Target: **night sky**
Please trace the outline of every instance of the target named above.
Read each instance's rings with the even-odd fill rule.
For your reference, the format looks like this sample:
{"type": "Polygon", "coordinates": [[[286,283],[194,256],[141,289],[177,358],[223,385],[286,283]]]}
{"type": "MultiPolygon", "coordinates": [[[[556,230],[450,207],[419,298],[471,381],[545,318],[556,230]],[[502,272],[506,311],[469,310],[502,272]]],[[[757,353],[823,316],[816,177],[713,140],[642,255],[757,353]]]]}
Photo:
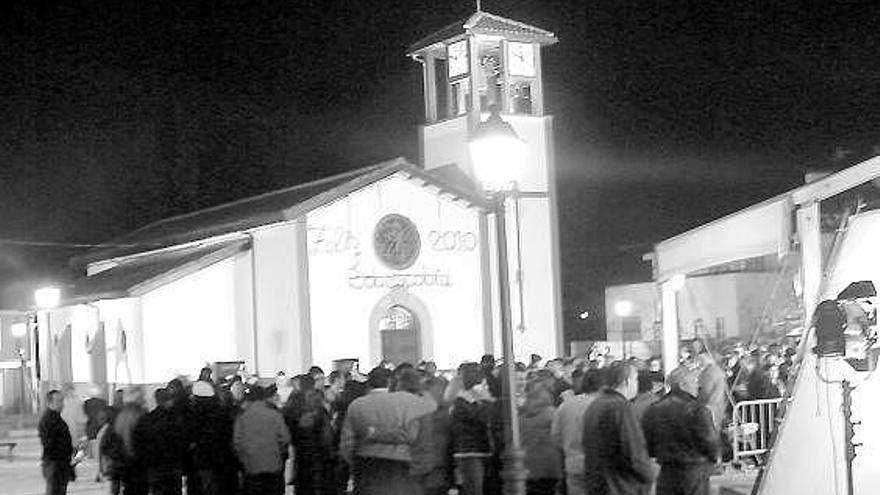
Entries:
{"type": "MultiPolygon", "coordinates": [[[[19,2],[0,18],[0,239],[0,274],[6,280],[47,273],[82,248],[66,245],[99,243],[157,219],[321,177],[397,156],[418,160],[416,127],[423,119],[420,66],[404,56],[408,44],[474,12],[472,0],[95,1],[19,2]],[[58,243],[63,245],[21,245],[20,241],[58,243]]],[[[846,166],[870,155],[879,137],[880,69],[876,23],[879,11],[868,2],[665,1],[483,0],[483,10],[555,31],[561,42],[544,50],[546,106],[555,119],[557,167],[559,174],[564,292],[568,336],[581,338],[600,325],[572,318],[584,308],[600,313],[604,285],[650,279],[650,267],[639,261],[655,242],[798,185],[807,167],[846,166]]]]}

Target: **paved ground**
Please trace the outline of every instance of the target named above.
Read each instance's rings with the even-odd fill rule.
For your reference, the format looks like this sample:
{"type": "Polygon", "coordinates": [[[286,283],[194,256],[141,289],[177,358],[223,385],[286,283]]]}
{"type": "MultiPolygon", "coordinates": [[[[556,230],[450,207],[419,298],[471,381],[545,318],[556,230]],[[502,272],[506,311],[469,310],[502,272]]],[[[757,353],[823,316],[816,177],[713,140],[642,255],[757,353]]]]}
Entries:
{"type": "MultiPolygon", "coordinates": [[[[35,434],[22,431],[12,431],[12,437],[7,439],[18,443],[11,460],[5,457],[6,451],[2,449],[4,458],[0,459],[0,493],[11,495],[42,495],[44,491],[44,484],[40,468],[40,457],[41,451],[38,439],[35,434]]],[[[96,464],[91,461],[86,461],[77,468],[78,479],[69,485],[68,493],[72,494],[93,495],[104,495],[110,492],[107,482],[98,483],[94,482],[96,471],[96,464]]]]}
{"type": "MultiPolygon", "coordinates": [[[[4,457],[0,459],[0,493],[7,495],[40,495],[44,493],[44,483],[40,469],[40,458],[41,450],[35,430],[10,430],[8,439],[18,443],[11,460],[5,457],[5,448],[0,451],[4,457]]],[[[95,482],[97,467],[94,461],[86,460],[77,467],[77,480],[69,485],[68,493],[79,495],[104,495],[109,493],[108,482],[95,482]]],[[[726,495],[750,495],[756,472],[731,472],[712,478],[713,494],[726,495]]],[[[292,495],[292,488],[288,486],[288,493],[292,495]]]]}
{"type": "Polygon", "coordinates": [[[714,476],[710,479],[711,483],[712,494],[725,495],[750,495],[757,475],[757,470],[743,471],[735,471],[731,470],[723,474],[714,476]]]}

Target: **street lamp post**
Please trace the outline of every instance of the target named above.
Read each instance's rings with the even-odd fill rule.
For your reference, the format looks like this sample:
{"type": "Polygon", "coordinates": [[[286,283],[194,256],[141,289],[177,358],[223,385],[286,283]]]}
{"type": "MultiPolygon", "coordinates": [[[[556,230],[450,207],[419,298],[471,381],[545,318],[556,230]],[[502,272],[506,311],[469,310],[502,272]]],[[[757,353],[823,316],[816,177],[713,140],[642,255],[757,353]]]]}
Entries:
{"type": "Polygon", "coordinates": [[[11,333],[16,342],[17,348],[17,352],[20,362],[20,397],[19,412],[21,417],[30,411],[28,406],[29,398],[27,392],[26,381],[27,367],[25,350],[27,331],[27,325],[24,323],[16,323],[11,326],[11,333]]]}
{"type": "Polygon", "coordinates": [[[502,418],[504,429],[505,451],[502,458],[503,464],[501,475],[504,485],[504,493],[510,495],[524,495],[527,472],[524,465],[524,453],[521,447],[518,412],[514,395],[517,382],[511,320],[512,316],[510,297],[509,263],[507,248],[506,201],[516,195],[516,168],[522,156],[523,143],[510,125],[502,119],[496,109],[492,109],[490,116],[473,130],[469,144],[474,171],[487,194],[492,213],[495,218],[500,306],[500,317],[503,359],[502,396],[502,418]]]}
{"type": "MultiPolygon", "coordinates": [[[[40,346],[40,333],[44,333],[48,339],[51,335],[50,322],[50,310],[58,306],[61,300],[61,289],[57,287],[49,286],[39,288],[34,291],[34,303],[35,301],[37,327],[34,332],[35,345],[34,346],[34,368],[35,374],[34,386],[37,391],[36,395],[38,408],[40,406],[42,382],[41,362],[40,355],[41,351],[40,346]],[[45,328],[41,328],[43,324],[40,321],[39,315],[41,311],[44,312],[44,316],[45,328]]],[[[52,359],[47,362],[52,365],[52,359]]]]}

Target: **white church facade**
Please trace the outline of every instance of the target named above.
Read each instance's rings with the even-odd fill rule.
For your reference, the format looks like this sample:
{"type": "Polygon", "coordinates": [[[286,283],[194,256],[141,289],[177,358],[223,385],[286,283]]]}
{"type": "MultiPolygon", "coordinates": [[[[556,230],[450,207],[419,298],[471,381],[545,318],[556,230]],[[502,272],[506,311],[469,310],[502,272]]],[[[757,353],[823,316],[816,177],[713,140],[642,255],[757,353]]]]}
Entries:
{"type": "Polygon", "coordinates": [[[72,287],[64,288],[61,307],[38,313],[39,371],[43,382],[157,383],[179,374],[192,375],[207,363],[241,360],[249,371],[270,377],[280,370],[299,372],[314,364],[329,369],[336,360],[356,358],[364,369],[386,360],[394,362],[430,360],[447,369],[490,352],[500,356],[499,287],[493,217],[472,175],[467,150],[468,132],[496,106],[526,144],[525,170],[517,181],[518,193],[507,207],[509,267],[515,353],[520,360],[535,352],[546,358],[563,354],[551,117],[543,114],[540,48],[556,41],[552,33],[480,11],[472,17],[420,41],[409,52],[424,68],[426,123],[420,128],[421,166],[399,159],[153,223],[119,238],[77,260],[84,268],[84,276],[72,287]]]}

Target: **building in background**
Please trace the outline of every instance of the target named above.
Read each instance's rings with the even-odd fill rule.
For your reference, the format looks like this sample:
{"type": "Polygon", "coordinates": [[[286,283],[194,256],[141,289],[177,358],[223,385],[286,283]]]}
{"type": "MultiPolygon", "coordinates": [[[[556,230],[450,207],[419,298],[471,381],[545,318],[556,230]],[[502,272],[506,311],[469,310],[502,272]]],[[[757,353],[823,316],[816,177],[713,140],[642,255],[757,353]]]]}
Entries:
{"type": "Polygon", "coordinates": [[[34,398],[32,392],[35,348],[35,342],[31,335],[32,321],[29,313],[24,311],[0,311],[0,411],[11,412],[32,411],[34,398]]]}
{"type": "Polygon", "coordinates": [[[659,307],[657,287],[653,282],[638,283],[610,286],[606,287],[605,292],[606,345],[613,356],[633,356],[644,358],[659,353],[659,348],[655,343],[660,339],[656,331],[659,321],[659,307]]]}
{"type": "MultiPolygon", "coordinates": [[[[683,284],[676,294],[678,313],[677,327],[680,341],[704,340],[718,349],[734,342],[765,344],[800,328],[803,322],[793,277],[793,267],[785,267],[786,260],[780,260],[773,256],[762,256],[718,265],[694,272],[683,280],[683,284]]],[[[622,342],[624,351],[633,348],[626,354],[641,357],[661,354],[662,330],[661,288],[654,282],[607,286],[605,296],[607,340],[612,346],[622,342]]]]}
{"type": "Polygon", "coordinates": [[[242,361],[247,369],[268,377],[280,370],[301,371],[314,364],[329,368],[336,359],[356,358],[365,369],[387,359],[394,362],[432,360],[445,369],[487,353],[500,354],[499,296],[495,239],[480,187],[474,182],[467,150],[469,131],[495,105],[525,142],[526,158],[514,206],[508,213],[511,286],[516,355],[525,360],[531,352],[548,357],[563,353],[552,147],[551,118],[543,113],[540,48],[557,41],[550,32],[480,11],[469,18],[424,39],[409,50],[424,67],[426,123],[419,131],[423,166],[400,159],[149,224],[75,260],[86,275],[65,291],[61,307],[42,313],[39,329],[42,377],[45,382],[156,383],[179,374],[194,375],[205,363],[242,361]]]}

